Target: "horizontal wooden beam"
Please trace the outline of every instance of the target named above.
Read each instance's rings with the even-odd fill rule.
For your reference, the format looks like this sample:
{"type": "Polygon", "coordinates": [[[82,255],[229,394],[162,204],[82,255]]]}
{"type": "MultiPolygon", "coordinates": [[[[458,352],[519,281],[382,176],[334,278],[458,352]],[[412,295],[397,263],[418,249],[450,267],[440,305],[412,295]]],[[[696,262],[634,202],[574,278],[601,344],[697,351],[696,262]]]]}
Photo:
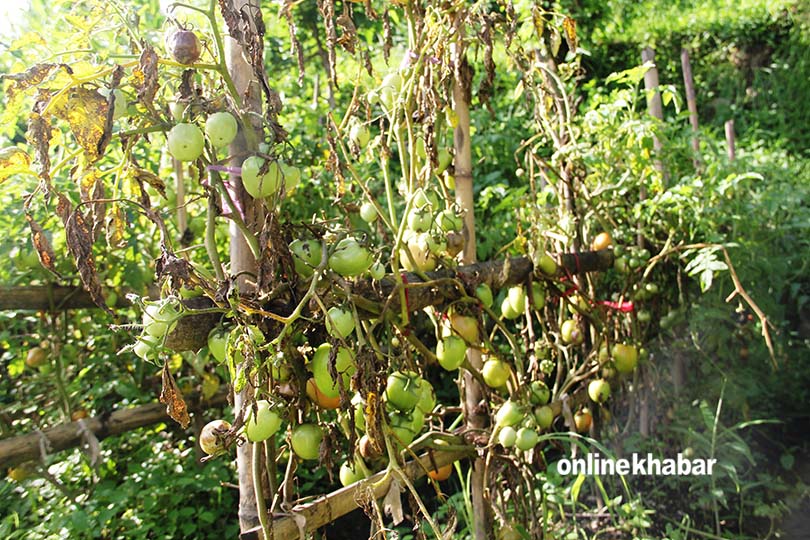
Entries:
{"type": "MultiPolygon", "coordinates": [[[[80,286],[63,286],[51,284],[50,285],[34,286],[0,287],[0,311],[57,311],[73,309],[90,309],[98,307],[93,301],[88,293],[80,286]]],[[[125,307],[131,305],[124,294],[120,294],[115,307],[125,307]]]]}
{"type": "MultiPolygon", "coordinates": [[[[364,480],[350,485],[316,499],[308,503],[294,506],[288,516],[275,518],[272,522],[272,532],[269,540],[299,539],[299,532],[307,533],[315,531],[319,528],[358,508],[358,500],[369,497],[376,499],[383,498],[391,487],[393,476],[382,471],[364,480]],[[300,531],[297,520],[303,520],[303,531],[300,531]]],[[[444,466],[474,454],[472,445],[469,451],[455,451],[441,452],[435,451],[431,454],[424,454],[417,459],[406,463],[403,470],[410,480],[415,480],[425,475],[425,470],[444,466]]],[[[243,532],[240,536],[241,540],[259,540],[263,538],[261,527],[243,532]]]]}
{"type": "MultiPolygon", "coordinates": [[[[41,454],[41,444],[45,444],[49,454],[79,446],[82,442],[82,426],[93,433],[99,440],[163,421],[174,421],[166,414],[166,405],[158,402],[114,411],[110,415],[90,417],[82,420],[58,425],[41,431],[0,440],[0,470],[28,461],[39,459],[41,454]]],[[[223,391],[213,396],[210,400],[201,400],[199,396],[190,396],[187,400],[190,410],[200,410],[206,407],[222,405],[227,402],[227,392],[223,391]]]]}

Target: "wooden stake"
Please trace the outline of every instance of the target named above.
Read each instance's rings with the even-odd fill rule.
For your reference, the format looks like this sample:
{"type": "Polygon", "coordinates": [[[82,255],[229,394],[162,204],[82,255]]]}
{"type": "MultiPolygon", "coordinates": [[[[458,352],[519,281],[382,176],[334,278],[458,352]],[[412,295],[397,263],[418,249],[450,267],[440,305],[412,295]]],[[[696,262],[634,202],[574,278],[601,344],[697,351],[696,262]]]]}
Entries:
{"type": "Polygon", "coordinates": [[[698,135],[699,123],[697,107],[696,94],[691,66],[689,53],[686,48],[682,48],[681,55],[681,61],[684,80],[685,90],[690,122],[693,134],[691,141],[693,150],[695,154],[693,161],[695,168],[699,168],[700,160],[699,153],[700,147],[698,135]]]}
{"type": "Polygon", "coordinates": [[[734,120],[732,119],[725,122],[725,136],[727,144],[727,153],[729,161],[734,161],[736,157],[735,140],[735,133],[734,120]]]}

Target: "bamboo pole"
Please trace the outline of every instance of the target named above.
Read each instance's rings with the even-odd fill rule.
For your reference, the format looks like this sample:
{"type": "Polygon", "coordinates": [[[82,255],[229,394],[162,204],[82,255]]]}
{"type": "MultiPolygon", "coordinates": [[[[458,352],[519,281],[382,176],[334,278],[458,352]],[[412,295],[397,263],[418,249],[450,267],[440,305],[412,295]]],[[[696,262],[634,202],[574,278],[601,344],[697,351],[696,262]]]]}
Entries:
{"type": "Polygon", "coordinates": [[[724,126],[725,132],[725,137],[727,145],[727,154],[729,161],[734,161],[736,157],[735,137],[735,133],[734,120],[732,119],[725,122],[724,126]]]}
{"type": "Polygon", "coordinates": [[[693,161],[695,168],[699,168],[700,158],[699,154],[700,146],[698,135],[699,127],[696,94],[689,53],[686,48],[682,48],[681,53],[681,61],[684,80],[686,98],[690,122],[693,134],[691,141],[692,147],[695,154],[693,161]]]}
{"type": "MultiPolygon", "coordinates": [[[[9,467],[28,461],[40,459],[42,445],[51,454],[79,446],[82,442],[82,429],[89,430],[99,440],[163,421],[171,420],[166,411],[166,405],[159,403],[153,403],[144,405],[118,410],[111,413],[62,424],[40,431],[0,440],[0,468],[9,467]]],[[[208,400],[201,399],[199,395],[190,396],[186,401],[192,411],[225,404],[227,400],[227,392],[222,391],[208,400]]]]}

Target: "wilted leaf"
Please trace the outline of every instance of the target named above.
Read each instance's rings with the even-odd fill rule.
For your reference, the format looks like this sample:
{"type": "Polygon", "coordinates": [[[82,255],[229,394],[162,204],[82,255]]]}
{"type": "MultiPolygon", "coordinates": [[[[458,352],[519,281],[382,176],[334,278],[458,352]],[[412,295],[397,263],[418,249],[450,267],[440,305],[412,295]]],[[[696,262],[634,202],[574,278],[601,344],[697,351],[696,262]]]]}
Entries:
{"type": "Polygon", "coordinates": [[[27,141],[34,147],[36,160],[39,165],[39,176],[44,182],[47,188],[50,189],[50,165],[49,150],[52,131],[50,117],[43,117],[40,113],[47,104],[50,99],[50,93],[42,91],[40,91],[28,120],[27,141]]]}
{"type": "Polygon", "coordinates": [[[532,9],[532,18],[537,38],[542,42],[543,40],[543,35],[545,28],[545,19],[541,10],[540,7],[535,5],[532,9]]]}
{"type": "Polygon", "coordinates": [[[144,183],[148,184],[160,193],[165,199],[166,188],[162,179],[155,174],[130,162],[127,168],[127,174],[141,185],[144,183]]]}
{"type": "Polygon", "coordinates": [[[573,52],[576,51],[578,44],[578,40],[576,30],[576,21],[570,17],[566,17],[563,21],[563,27],[565,35],[569,50],[573,52]]]}
{"type": "Polygon", "coordinates": [[[31,158],[26,152],[19,148],[14,146],[0,149],[0,184],[12,175],[23,173],[31,173],[30,167],[31,163],[31,158]]]}
{"type": "Polygon", "coordinates": [[[30,88],[39,84],[49,76],[59,64],[37,64],[21,73],[9,74],[3,75],[0,79],[12,81],[6,90],[6,94],[9,100],[13,99],[17,93],[22,92],[30,88]]]}
{"type": "Polygon", "coordinates": [[[41,226],[36,222],[30,214],[26,212],[26,218],[32,233],[32,243],[37,251],[40,262],[42,266],[54,274],[58,279],[62,276],[57,272],[55,264],[56,262],[55,254],[51,245],[41,226]]]}
{"type": "Polygon", "coordinates": [[[126,214],[117,202],[113,204],[108,216],[106,232],[106,239],[109,246],[115,248],[121,248],[126,246],[125,231],[127,227],[126,214]]]}
{"type": "Polygon", "coordinates": [[[386,514],[390,515],[394,525],[397,525],[404,520],[404,512],[402,507],[401,494],[402,489],[398,479],[394,478],[391,482],[389,489],[383,500],[383,507],[386,514]]]}
{"type": "Polygon", "coordinates": [[[152,111],[153,107],[153,101],[159,87],[158,78],[158,56],[153,47],[145,46],[139,60],[139,66],[133,70],[133,85],[137,90],[137,96],[139,101],[152,111]]]}
{"type": "Polygon", "coordinates": [[[68,247],[73,257],[79,272],[82,283],[96,305],[112,315],[112,311],[106,306],[105,300],[95,266],[92,251],[93,237],[85,217],[77,209],[70,214],[65,222],[66,239],[68,247]]]}
{"type": "Polygon", "coordinates": [[[50,104],[50,109],[54,115],[67,122],[76,140],[84,150],[86,158],[91,163],[99,158],[99,149],[104,138],[108,108],[107,100],[95,90],[83,88],[74,88],[68,92],[67,96],[60,97],[50,104]]]}
{"type": "Polygon", "coordinates": [[[164,362],[162,373],[162,390],[159,398],[160,402],[166,405],[167,414],[173,419],[180,424],[183,429],[187,428],[190,422],[187,406],[183,398],[182,394],[171,373],[168,362],[164,362]]]}

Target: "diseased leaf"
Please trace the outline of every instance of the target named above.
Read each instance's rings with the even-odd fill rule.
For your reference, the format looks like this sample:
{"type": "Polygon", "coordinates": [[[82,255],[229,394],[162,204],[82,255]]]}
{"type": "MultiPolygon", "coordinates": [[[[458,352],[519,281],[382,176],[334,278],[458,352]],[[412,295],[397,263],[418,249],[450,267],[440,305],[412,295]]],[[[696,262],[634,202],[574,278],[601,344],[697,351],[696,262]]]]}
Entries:
{"type": "Polygon", "coordinates": [[[127,174],[141,185],[145,183],[149,185],[159,192],[165,199],[166,196],[166,188],[165,184],[161,178],[152,172],[142,168],[131,162],[127,167],[127,174]]]}
{"type": "Polygon", "coordinates": [[[158,56],[153,47],[145,46],[139,60],[139,66],[133,70],[133,85],[137,90],[137,96],[139,101],[150,110],[154,110],[153,101],[159,87],[158,76],[158,56]]]}
{"type": "Polygon", "coordinates": [[[68,247],[73,257],[79,272],[82,283],[96,305],[112,315],[112,311],[107,307],[95,266],[92,251],[93,237],[85,216],[76,208],[69,216],[65,223],[66,239],[68,247]]]}
{"type": "Polygon", "coordinates": [[[0,149],[0,185],[12,175],[24,173],[32,173],[30,168],[31,162],[31,157],[24,151],[17,147],[12,146],[6,148],[0,149]]]}
{"type": "Polygon", "coordinates": [[[56,260],[55,254],[51,245],[41,226],[33,218],[27,211],[25,216],[32,234],[32,242],[37,252],[41,265],[57,277],[61,279],[61,275],[57,271],[55,266],[56,260]]]}
{"type": "Polygon", "coordinates": [[[563,21],[563,28],[565,37],[569,50],[573,52],[577,50],[578,44],[578,39],[576,31],[576,21],[570,17],[566,17],[563,21]]]}
{"type": "Polygon", "coordinates": [[[72,133],[83,150],[87,161],[91,163],[97,160],[100,155],[99,149],[104,138],[108,108],[107,100],[100,94],[96,90],[78,87],[71,90],[64,96],[54,99],[49,108],[54,115],[68,123],[72,133]]]}
{"type": "Polygon", "coordinates": [[[183,429],[187,428],[190,423],[190,419],[187,407],[180,390],[170,371],[168,361],[165,361],[162,371],[162,390],[159,398],[160,402],[166,405],[167,414],[173,419],[180,424],[183,429]]]}
{"type": "Polygon", "coordinates": [[[6,90],[6,94],[9,100],[13,99],[17,94],[37,85],[46,79],[59,64],[43,63],[45,64],[37,64],[31,67],[22,73],[8,74],[0,76],[0,79],[12,81],[6,90]]]}
{"type": "Polygon", "coordinates": [[[106,238],[108,245],[113,248],[122,248],[126,246],[125,231],[127,228],[127,222],[125,213],[118,203],[113,203],[107,219],[106,238]]]}
{"type": "Polygon", "coordinates": [[[39,166],[39,175],[44,184],[46,189],[50,190],[50,165],[49,150],[52,133],[50,118],[44,117],[40,114],[47,104],[50,99],[50,93],[46,91],[40,91],[28,121],[27,140],[35,150],[35,159],[39,166]]]}

